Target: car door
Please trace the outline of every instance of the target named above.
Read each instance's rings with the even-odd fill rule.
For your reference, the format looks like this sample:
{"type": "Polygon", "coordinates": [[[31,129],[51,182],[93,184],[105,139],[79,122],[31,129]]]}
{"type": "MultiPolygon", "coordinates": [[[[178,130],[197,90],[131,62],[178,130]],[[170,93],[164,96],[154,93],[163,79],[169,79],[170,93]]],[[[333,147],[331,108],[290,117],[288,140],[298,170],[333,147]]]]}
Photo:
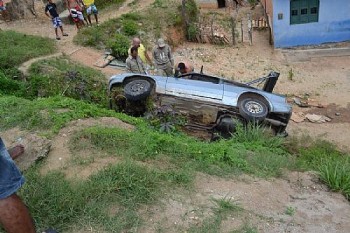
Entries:
{"type": "Polygon", "coordinates": [[[222,100],[224,91],[223,87],[223,83],[217,78],[206,76],[199,74],[188,74],[190,75],[178,78],[169,77],[167,81],[166,88],[166,94],[171,95],[187,98],[192,98],[200,100],[209,101],[222,100]]]}

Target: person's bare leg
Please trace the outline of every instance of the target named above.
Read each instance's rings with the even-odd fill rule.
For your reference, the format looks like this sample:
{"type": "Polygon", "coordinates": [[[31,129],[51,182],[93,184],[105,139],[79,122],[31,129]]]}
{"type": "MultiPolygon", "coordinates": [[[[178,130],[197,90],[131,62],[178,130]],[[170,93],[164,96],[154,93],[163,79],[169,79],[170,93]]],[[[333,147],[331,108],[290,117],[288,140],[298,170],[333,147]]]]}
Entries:
{"type": "Polygon", "coordinates": [[[55,28],[56,39],[60,38],[58,35],[58,30],[59,29],[55,28]]]}
{"type": "Polygon", "coordinates": [[[8,149],[8,153],[9,153],[12,159],[15,159],[24,153],[24,146],[20,144],[18,145],[17,145],[14,147],[10,149],[8,149]]]}
{"type": "Polygon", "coordinates": [[[88,21],[91,27],[92,24],[91,21],[91,15],[87,15],[88,21]]]}
{"type": "Polygon", "coordinates": [[[68,34],[66,32],[65,34],[62,26],[60,26],[60,31],[61,29],[62,36],[68,36],[68,34]]]}
{"type": "Polygon", "coordinates": [[[0,222],[7,233],[35,233],[35,227],[33,221],[27,208],[22,201],[16,194],[12,194],[12,195],[4,199],[0,199],[0,222]]]}
{"type": "Polygon", "coordinates": [[[96,14],[94,14],[97,26],[99,24],[98,19],[98,15],[96,14]]]}

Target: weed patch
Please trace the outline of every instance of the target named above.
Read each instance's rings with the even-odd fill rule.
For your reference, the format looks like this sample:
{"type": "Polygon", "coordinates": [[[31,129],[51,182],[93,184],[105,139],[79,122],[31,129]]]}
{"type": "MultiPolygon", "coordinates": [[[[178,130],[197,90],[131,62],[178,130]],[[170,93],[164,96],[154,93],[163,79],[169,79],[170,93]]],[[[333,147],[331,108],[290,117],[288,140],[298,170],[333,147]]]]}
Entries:
{"type": "Polygon", "coordinates": [[[26,91],[25,95],[27,98],[46,97],[60,95],[76,99],[98,104],[102,106],[107,106],[107,93],[106,86],[107,86],[105,78],[103,74],[91,68],[85,67],[77,64],[64,57],[63,57],[46,60],[42,60],[33,64],[30,68],[30,76],[25,84],[26,86],[26,91]]]}
{"type": "Polygon", "coordinates": [[[349,158],[344,159],[346,160],[340,161],[333,161],[331,160],[323,162],[318,169],[322,181],[324,182],[329,186],[332,191],[336,191],[341,192],[349,201],[350,199],[350,162],[349,158]]]}
{"type": "Polygon", "coordinates": [[[201,232],[199,233],[205,232],[209,233],[220,232],[220,229],[223,221],[227,219],[229,215],[237,214],[244,210],[238,204],[234,202],[230,199],[224,198],[220,199],[213,199],[213,202],[215,206],[212,208],[213,212],[212,216],[211,216],[207,219],[204,220],[202,224],[198,227],[199,226],[192,226],[188,231],[188,232],[193,233],[201,232]]]}
{"type": "MultiPolygon", "coordinates": [[[[349,155],[338,151],[334,144],[321,140],[308,140],[305,144],[297,143],[298,147],[291,147],[289,144],[288,148],[297,154],[297,168],[304,170],[314,170],[319,172],[322,181],[326,183],[330,188],[332,190],[341,192],[350,201],[350,162],[349,155]]],[[[292,142],[295,144],[295,141],[292,142]]]]}

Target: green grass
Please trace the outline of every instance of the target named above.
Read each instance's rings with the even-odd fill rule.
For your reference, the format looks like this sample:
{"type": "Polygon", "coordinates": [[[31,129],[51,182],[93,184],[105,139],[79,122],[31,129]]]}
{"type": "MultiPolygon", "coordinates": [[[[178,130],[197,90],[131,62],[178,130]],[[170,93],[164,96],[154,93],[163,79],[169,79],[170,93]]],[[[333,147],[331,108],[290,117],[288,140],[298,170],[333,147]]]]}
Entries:
{"type": "Polygon", "coordinates": [[[285,215],[286,214],[290,216],[293,216],[295,214],[296,210],[296,208],[289,206],[288,206],[285,211],[285,215]]]}
{"type": "Polygon", "coordinates": [[[119,7],[121,4],[125,2],[125,0],[107,0],[109,1],[103,0],[95,0],[95,4],[99,10],[110,7],[119,7]]]}
{"type": "Polygon", "coordinates": [[[315,140],[302,138],[299,141],[292,139],[293,146],[287,144],[287,148],[294,153],[298,155],[297,162],[297,168],[304,170],[312,170],[317,171],[320,175],[321,180],[329,186],[331,190],[340,192],[350,201],[350,163],[349,154],[344,153],[339,151],[334,145],[326,141],[322,140],[315,140]]]}
{"type": "Polygon", "coordinates": [[[85,102],[59,96],[47,98],[41,98],[33,100],[29,100],[13,96],[4,96],[0,98],[0,127],[1,131],[7,129],[18,126],[21,128],[29,130],[40,130],[48,134],[48,136],[56,134],[57,132],[69,122],[75,120],[93,117],[103,117],[101,116],[117,117],[122,120],[134,124],[145,124],[142,119],[133,118],[126,115],[102,108],[92,104],[85,103],[85,102]]]}
{"type": "Polygon", "coordinates": [[[26,86],[26,90],[23,96],[27,98],[48,97],[60,95],[86,101],[86,102],[98,104],[105,107],[108,105],[107,90],[107,81],[105,77],[101,72],[91,68],[77,64],[66,57],[59,57],[46,60],[42,60],[31,65],[29,72],[29,76],[24,84],[26,86]]]}
{"type": "Polygon", "coordinates": [[[349,157],[345,158],[346,159],[336,161],[328,160],[321,163],[318,169],[322,181],[326,183],[330,188],[333,191],[338,191],[342,193],[349,201],[350,199],[350,161],[349,157]]]}
{"type": "Polygon", "coordinates": [[[51,39],[34,36],[27,35],[19,33],[12,31],[0,31],[0,40],[2,45],[0,48],[0,69],[3,70],[13,69],[13,67],[17,67],[22,63],[30,59],[55,52],[55,42],[51,39]]]}
{"type": "Polygon", "coordinates": [[[198,226],[195,225],[189,228],[190,229],[186,232],[193,233],[215,233],[220,232],[221,227],[224,220],[225,220],[230,216],[235,216],[239,214],[239,213],[243,211],[243,208],[239,206],[239,204],[225,197],[226,198],[218,199],[212,199],[213,203],[214,203],[214,207],[212,207],[212,215],[209,217],[203,220],[202,224],[198,226]]]}
{"type": "Polygon", "coordinates": [[[174,172],[146,166],[140,165],[130,160],[116,164],[112,164],[97,173],[92,175],[86,180],[68,181],[61,172],[52,172],[46,175],[42,175],[39,171],[40,165],[33,167],[25,173],[27,181],[19,193],[29,208],[32,215],[36,222],[37,230],[43,230],[49,226],[56,229],[60,232],[65,231],[72,231],[79,226],[83,228],[88,225],[93,225],[95,228],[109,232],[125,232],[141,225],[143,220],[143,215],[137,211],[144,206],[153,204],[161,197],[165,189],[176,187],[178,183],[173,181],[170,177],[174,177],[174,172]]]}
{"type": "Polygon", "coordinates": [[[263,140],[254,146],[254,142],[245,144],[234,141],[236,139],[228,140],[223,140],[212,143],[206,143],[181,134],[174,135],[161,133],[153,130],[149,127],[141,127],[136,131],[130,132],[116,128],[91,127],[83,130],[75,135],[72,143],[76,149],[84,148],[88,143],[96,149],[105,151],[109,154],[119,154],[139,160],[143,161],[152,160],[156,160],[167,156],[171,162],[179,167],[184,167],[188,166],[198,170],[211,171],[208,167],[216,168],[218,174],[224,174],[227,168],[231,173],[235,171],[239,173],[245,172],[261,176],[278,176],[282,168],[287,168],[292,160],[284,151],[280,150],[280,154],[273,154],[268,151],[272,150],[271,144],[266,145],[263,140]],[[254,152],[253,148],[260,148],[254,152]]]}
{"type": "Polygon", "coordinates": [[[69,226],[92,224],[101,229],[111,232],[121,232],[139,225],[142,217],[136,212],[141,204],[150,204],[156,199],[163,181],[159,172],[135,164],[131,162],[126,162],[116,165],[112,165],[96,174],[91,176],[87,181],[68,182],[62,173],[58,172],[51,173],[43,176],[34,168],[26,173],[27,182],[25,186],[21,189],[20,194],[28,206],[33,217],[36,221],[37,228],[42,230],[50,226],[61,232],[65,230],[69,230],[69,226]]]}

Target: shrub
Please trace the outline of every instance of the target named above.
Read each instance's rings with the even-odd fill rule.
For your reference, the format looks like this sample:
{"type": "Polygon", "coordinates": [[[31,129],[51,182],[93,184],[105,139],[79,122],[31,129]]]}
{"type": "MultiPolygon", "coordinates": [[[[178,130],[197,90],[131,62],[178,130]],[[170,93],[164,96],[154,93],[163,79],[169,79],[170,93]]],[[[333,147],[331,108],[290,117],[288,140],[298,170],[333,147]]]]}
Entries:
{"type": "Polygon", "coordinates": [[[137,23],[132,20],[125,20],[122,22],[123,32],[128,36],[133,36],[137,34],[138,32],[138,28],[139,30],[137,23]]]}
{"type": "Polygon", "coordinates": [[[5,74],[3,74],[0,70],[0,85],[1,89],[0,90],[0,94],[21,95],[23,95],[22,94],[24,90],[24,85],[20,81],[14,80],[5,76],[5,74]]]}
{"type": "Polygon", "coordinates": [[[114,38],[115,39],[110,40],[108,44],[112,51],[112,55],[117,58],[120,59],[124,60],[126,59],[128,55],[128,51],[130,44],[129,38],[125,36],[125,35],[117,33],[114,38]]]}
{"type": "Polygon", "coordinates": [[[26,86],[26,98],[47,97],[60,95],[86,101],[90,103],[100,104],[106,106],[107,106],[106,90],[106,83],[103,75],[99,72],[89,68],[81,66],[61,57],[47,60],[43,60],[33,64],[30,69],[30,76],[27,81],[26,86]]]}
{"type": "Polygon", "coordinates": [[[142,19],[141,15],[137,13],[133,12],[130,12],[130,13],[123,14],[121,17],[121,19],[125,19],[129,20],[138,21],[142,19]]]}
{"type": "Polygon", "coordinates": [[[190,24],[187,29],[187,36],[189,41],[192,41],[196,39],[196,35],[198,34],[198,29],[196,25],[194,24],[190,24]]]}

